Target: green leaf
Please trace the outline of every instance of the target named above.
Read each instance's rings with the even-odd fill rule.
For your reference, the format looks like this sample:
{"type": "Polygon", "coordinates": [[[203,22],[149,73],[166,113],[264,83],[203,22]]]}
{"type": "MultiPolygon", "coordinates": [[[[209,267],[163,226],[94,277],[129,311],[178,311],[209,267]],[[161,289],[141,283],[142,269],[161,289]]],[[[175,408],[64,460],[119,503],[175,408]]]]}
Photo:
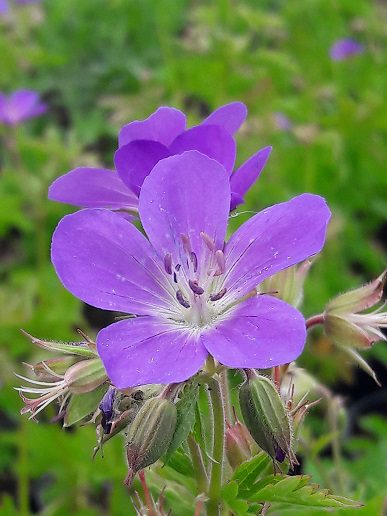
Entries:
{"type": "Polygon", "coordinates": [[[187,386],[184,390],[181,397],[176,404],[177,414],[177,426],[170,445],[166,453],[165,462],[169,460],[171,456],[186,439],[194,424],[195,420],[195,408],[198,396],[198,385],[194,383],[187,386]]]}
{"type": "Polygon", "coordinates": [[[252,488],[248,497],[249,501],[262,502],[278,503],[295,506],[313,508],[334,508],[339,509],[361,507],[362,504],[344,497],[330,494],[328,490],[324,489],[320,490],[317,484],[310,483],[310,477],[304,476],[292,476],[278,477],[273,475],[267,479],[271,481],[265,485],[260,487],[257,485],[252,488]]]}
{"type": "Polygon", "coordinates": [[[64,420],[64,427],[68,427],[78,422],[96,410],[102,398],[107,390],[108,386],[109,385],[105,384],[90,392],[74,395],[72,395],[70,401],[66,410],[66,414],[64,420]]]}
{"type": "Polygon", "coordinates": [[[255,456],[251,459],[241,464],[235,471],[232,478],[237,481],[240,489],[248,489],[252,486],[267,467],[271,461],[269,457],[266,453],[262,452],[255,456]]]}
{"type": "Polygon", "coordinates": [[[234,513],[240,515],[238,516],[243,516],[249,514],[249,507],[248,503],[244,500],[238,498],[238,483],[233,480],[224,486],[223,486],[221,494],[223,499],[234,513]]]}

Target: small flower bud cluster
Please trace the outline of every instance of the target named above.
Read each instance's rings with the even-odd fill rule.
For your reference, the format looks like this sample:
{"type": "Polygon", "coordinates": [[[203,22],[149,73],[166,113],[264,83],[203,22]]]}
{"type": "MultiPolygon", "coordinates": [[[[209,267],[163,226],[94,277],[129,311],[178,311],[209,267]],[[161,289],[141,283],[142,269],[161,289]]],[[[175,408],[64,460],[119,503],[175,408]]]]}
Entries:
{"type": "MultiPolygon", "coordinates": [[[[65,353],[61,356],[45,360],[33,365],[28,364],[28,366],[38,379],[33,379],[18,375],[18,377],[30,384],[30,385],[17,388],[25,404],[21,411],[22,415],[29,412],[33,418],[52,402],[57,400],[60,404],[59,415],[64,417],[72,397],[79,395],[93,392],[108,381],[104,366],[93,348],[93,344],[90,340],[90,347],[87,342],[72,343],[50,342],[35,338],[27,334],[34,344],[44,348],[65,353]],[[26,397],[26,394],[34,394],[38,396],[33,398],[26,397]]],[[[98,408],[98,398],[95,402],[95,408],[98,408]]]]}
{"type": "Polygon", "coordinates": [[[387,270],[375,280],[357,289],[350,291],[338,296],[327,305],[324,315],[324,326],[326,334],[339,346],[359,348],[368,348],[375,342],[382,340],[387,340],[386,336],[383,332],[383,329],[387,328],[387,313],[383,304],[371,312],[361,313],[367,310],[378,305],[382,299],[387,270]]]}

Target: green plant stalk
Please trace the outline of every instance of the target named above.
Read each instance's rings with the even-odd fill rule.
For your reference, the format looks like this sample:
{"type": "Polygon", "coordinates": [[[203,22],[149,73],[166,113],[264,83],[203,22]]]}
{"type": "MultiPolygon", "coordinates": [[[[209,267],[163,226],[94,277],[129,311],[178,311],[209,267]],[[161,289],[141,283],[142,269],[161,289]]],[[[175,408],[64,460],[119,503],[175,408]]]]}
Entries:
{"type": "Polygon", "coordinates": [[[207,512],[208,516],[218,516],[220,511],[222,479],[224,456],[225,417],[224,411],[223,398],[220,385],[217,380],[213,379],[208,384],[210,397],[209,398],[212,410],[214,427],[213,434],[212,464],[208,494],[209,499],[207,503],[207,512]]]}
{"type": "Polygon", "coordinates": [[[198,494],[202,493],[206,493],[208,488],[208,480],[207,473],[205,468],[201,451],[199,446],[191,434],[190,434],[187,439],[193,465],[198,488],[198,494]]]}
{"type": "Polygon", "coordinates": [[[29,486],[28,463],[28,447],[27,428],[28,420],[22,417],[20,424],[18,435],[18,498],[19,512],[20,516],[29,516],[29,486]]]}

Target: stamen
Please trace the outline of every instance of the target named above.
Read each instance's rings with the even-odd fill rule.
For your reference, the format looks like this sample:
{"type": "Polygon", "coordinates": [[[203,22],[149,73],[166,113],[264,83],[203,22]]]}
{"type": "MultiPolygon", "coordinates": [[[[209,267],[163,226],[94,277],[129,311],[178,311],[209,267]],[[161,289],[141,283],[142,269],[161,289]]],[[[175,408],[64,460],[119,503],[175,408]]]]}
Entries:
{"type": "Polygon", "coordinates": [[[210,296],[210,300],[213,301],[217,301],[219,300],[226,294],[227,290],[224,286],[219,292],[215,294],[211,294],[210,296]]]}
{"type": "Polygon", "coordinates": [[[192,253],[192,249],[190,240],[189,236],[185,234],[181,234],[180,236],[183,244],[184,251],[189,255],[192,253]]]}
{"type": "Polygon", "coordinates": [[[190,258],[193,265],[194,272],[196,273],[197,271],[198,266],[198,262],[196,253],[192,252],[190,254],[190,258]]]}
{"type": "Polygon", "coordinates": [[[177,276],[176,272],[173,272],[173,277],[174,283],[177,283],[177,276]]]}
{"type": "Polygon", "coordinates": [[[213,251],[215,248],[215,242],[207,233],[202,231],[201,233],[200,231],[200,235],[206,245],[210,251],[213,251]]]}
{"type": "Polygon", "coordinates": [[[182,290],[177,290],[176,295],[176,297],[179,303],[184,307],[188,309],[189,307],[190,309],[190,305],[188,302],[184,297],[181,291],[182,290]]]}
{"type": "Polygon", "coordinates": [[[172,257],[170,253],[167,253],[164,258],[164,267],[166,272],[171,275],[172,273],[172,257]]]}
{"type": "Polygon", "coordinates": [[[175,267],[175,271],[178,272],[180,270],[181,266],[181,264],[177,264],[175,267]]]}
{"type": "Polygon", "coordinates": [[[198,295],[202,295],[204,293],[204,289],[197,284],[199,283],[195,280],[191,280],[190,278],[189,283],[189,285],[191,289],[194,293],[198,295]]]}
{"type": "Polygon", "coordinates": [[[215,258],[218,265],[219,269],[220,270],[216,271],[215,275],[220,275],[224,274],[225,270],[225,256],[222,250],[217,250],[215,253],[215,258]]]}

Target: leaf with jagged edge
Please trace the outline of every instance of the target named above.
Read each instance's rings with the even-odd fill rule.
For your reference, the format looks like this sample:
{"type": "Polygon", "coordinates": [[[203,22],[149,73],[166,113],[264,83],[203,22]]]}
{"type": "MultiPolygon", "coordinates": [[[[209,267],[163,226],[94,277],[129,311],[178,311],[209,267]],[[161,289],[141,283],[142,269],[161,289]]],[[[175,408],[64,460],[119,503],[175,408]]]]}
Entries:
{"type": "Polygon", "coordinates": [[[331,494],[327,489],[319,489],[319,486],[310,482],[310,477],[306,476],[287,476],[283,477],[271,475],[270,477],[265,478],[265,482],[259,482],[250,488],[249,492],[243,492],[249,501],[261,503],[268,502],[272,504],[277,503],[299,507],[335,509],[341,509],[361,507],[362,504],[344,497],[331,494]]]}
{"type": "Polygon", "coordinates": [[[242,463],[235,471],[233,475],[232,479],[237,481],[239,489],[249,489],[266,469],[271,463],[271,460],[267,454],[262,452],[255,456],[251,459],[242,463]]]}

